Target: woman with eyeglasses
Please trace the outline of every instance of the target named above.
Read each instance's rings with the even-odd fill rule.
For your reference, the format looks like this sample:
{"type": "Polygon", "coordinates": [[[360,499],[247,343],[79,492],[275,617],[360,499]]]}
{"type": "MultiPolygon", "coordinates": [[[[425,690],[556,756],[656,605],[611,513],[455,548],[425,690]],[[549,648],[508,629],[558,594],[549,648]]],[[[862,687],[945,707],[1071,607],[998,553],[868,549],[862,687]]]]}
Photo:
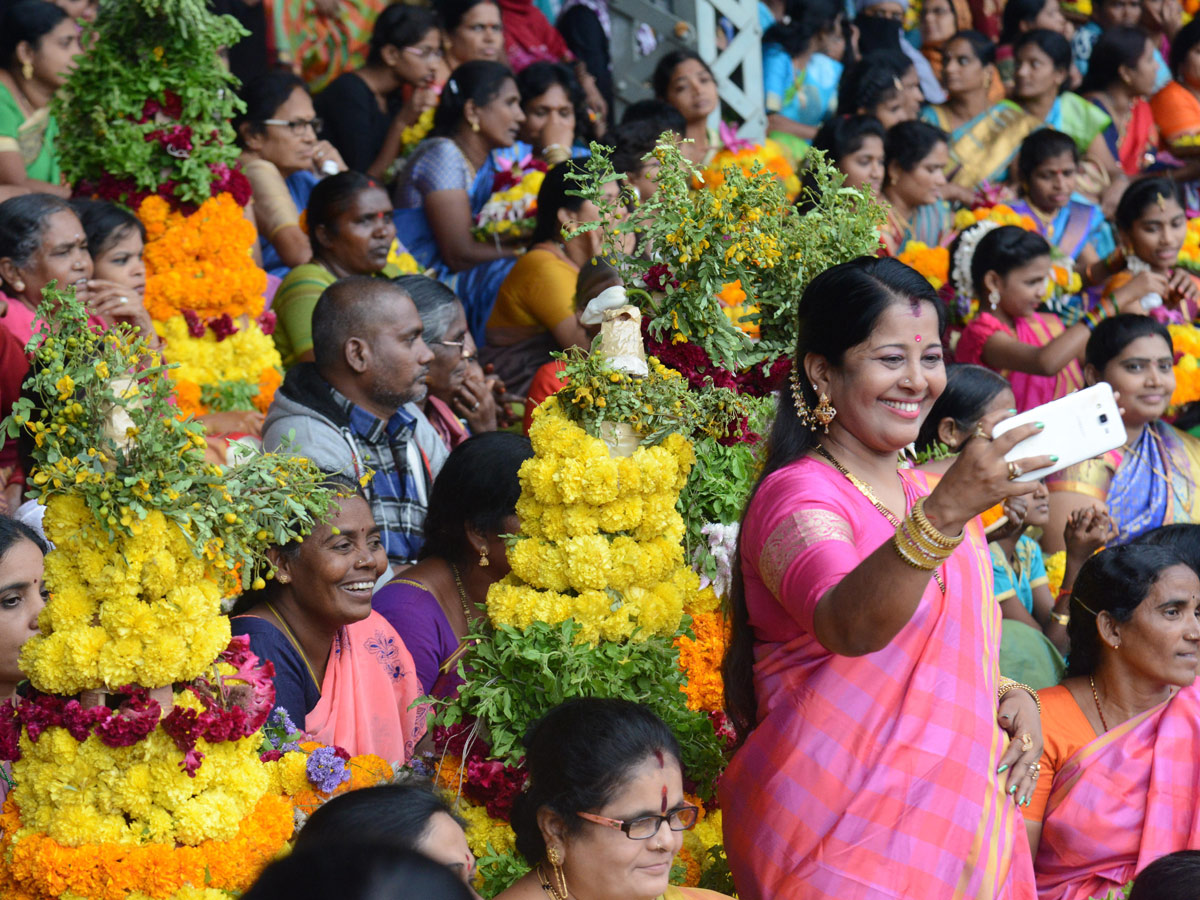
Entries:
{"type": "Polygon", "coordinates": [[[300,222],[300,211],[306,208],[312,190],[324,175],[346,170],[345,164],[336,148],[327,141],[317,139],[323,124],[316,116],[312,99],[304,83],[297,76],[284,72],[271,72],[245,85],[240,96],[246,108],[234,123],[242,153],[240,161],[253,190],[253,209],[263,267],[272,275],[282,279],[292,268],[309,262],[312,257],[312,245],[300,222]]]}
{"type": "Polygon", "coordinates": [[[528,786],[514,803],[512,819],[517,849],[534,869],[498,896],[497,900],[561,900],[585,896],[590,900],[679,900],[724,897],[709,890],[671,886],[668,881],[675,856],[683,845],[683,832],[695,826],[700,810],[685,799],[678,741],[664,722],[645,706],[618,699],[581,698],[567,701],[551,710],[528,730],[525,743],[528,786]]]}
{"type": "Polygon", "coordinates": [[[366,65],[355,71],[343,73],[315,99],[315,107],[324,124],[323,134],[339,151],[350,168],[381,180],[404,148],[404,131],[415,126],[424,112],[436,106],[438,91],[435,81],[442,55],[441,35],[436,16],[431,10],[399,3],[386,7],[375,23],[366,65]]]}
{"type": "Polygon", "coordinates": [[[417,563],[400,573],[374,595],[371,607],[391,623],[411,654],[422,694],[440,697],[454,696],[463,682],[456,669],[466,635],[478,633],[489,588],[509,573],[504,536],[520,531],[516,508],[521,490],[518,474],[521,465],[533,456],[529,438],[505,432],[491,432],[472,437],[451,451],[434,482],[424,525],[424,540],[417,563]]]}
{"type": "Polygon", "coordinates": [[[313,360],[312,313],[322,292],[339,278],[356,275],[396,277],[401,271],[387,260],[396,235],[390,199],[384,188],[372,178],[354,171],[345,171],[323,180],[313,188],[306,210],[307,233],[312,247],[312,260],[292,269],[282,281],[271,304],[278,320],[273,336],[286,370],[296,363],[313,360]]]}

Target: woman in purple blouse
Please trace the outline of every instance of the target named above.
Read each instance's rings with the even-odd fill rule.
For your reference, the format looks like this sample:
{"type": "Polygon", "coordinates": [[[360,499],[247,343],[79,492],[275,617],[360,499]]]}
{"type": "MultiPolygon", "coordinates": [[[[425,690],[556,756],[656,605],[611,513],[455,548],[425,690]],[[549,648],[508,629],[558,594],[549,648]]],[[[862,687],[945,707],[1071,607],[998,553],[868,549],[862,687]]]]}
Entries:
{"type": "Polygon", "coordinates": [[[374,595],[372,605],[399,633],[412,656],[424,693],[442,697],[455,694],[461,681],[456,668],[463,637],[475,630],[475,620],[483,617],[488,588],[510,572],[503,536],[520,530],[515,508],[520,492],[518,469],[533,454],[528,438],[505,432],[487,432],[470,438],[451,452],[433,485],[425,525],[425,541],[417,564],[401,572],[374,595]]]}

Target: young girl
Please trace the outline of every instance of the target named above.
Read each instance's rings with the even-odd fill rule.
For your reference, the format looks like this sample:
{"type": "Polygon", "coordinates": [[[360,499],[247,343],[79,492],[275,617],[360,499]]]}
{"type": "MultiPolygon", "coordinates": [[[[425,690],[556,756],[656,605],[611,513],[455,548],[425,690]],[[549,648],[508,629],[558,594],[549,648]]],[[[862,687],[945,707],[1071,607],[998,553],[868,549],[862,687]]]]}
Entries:
{"type": "Polygon", "coordinates": [[[1104,286],[1104,295],[1123,307],[1128,300],[1156,295],[1164,302],[1167,318],[1188,322],[1195,320],[1199,308],[1200,294],[1196,277],[1175,266],[1186,236],[1187,220],[1179,187],[1168,178],[1151,178],[1134,182],[1122,195],[1115,216],[1119,239],[1126,261],[1125,270],[1111,277],[1104,286]]]}
{"type": "MultiPolygon", "coordinates": [[[[966,326],[955,351],[957,361],[981,364],[1005,374],[1012,386],[1018,410],[1024,411],[1065,395],[1083,386],[1083,375],[1079,360],[1095,322],[1118,311],[1111,302],[1105,301],[1082,321],[1066,328],[1056,314],[1036,312],[1043,300],[1051,266],[1050,246],[1042,236],[1015,226],[998,226],[984,221],[964,231],[951,247],[951,277],[959,294],[980,298],[980,311],[966,326]]],[[[1139,296],[1118,302],[1119,311],[1140,310],[1139,296]]]]}

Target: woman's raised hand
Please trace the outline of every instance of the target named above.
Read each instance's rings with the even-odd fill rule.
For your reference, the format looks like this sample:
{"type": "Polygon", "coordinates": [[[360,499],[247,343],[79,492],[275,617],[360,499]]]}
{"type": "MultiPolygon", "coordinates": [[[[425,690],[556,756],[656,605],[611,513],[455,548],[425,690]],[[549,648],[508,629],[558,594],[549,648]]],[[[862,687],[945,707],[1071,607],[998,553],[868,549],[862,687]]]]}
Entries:
{"type": "Polygon", "coordinates": [[[1010,463],[1003,457],[1021,441],[1040,433],[1041,423],[1021,425],[992,440],[993,427],[1013,413],[1001,411],[987,414],[978,424],[955,461],[933,490],[925,504],[925,512],[931,523],[945,534],[958,535],[969,520],[1008,498],[1030,493],[1038,487],[1036,481],[1022,482],[1014,480],[1020,474],[1052,465],[1057,459],[1045,455],[1017,459],[1010,463]]]}

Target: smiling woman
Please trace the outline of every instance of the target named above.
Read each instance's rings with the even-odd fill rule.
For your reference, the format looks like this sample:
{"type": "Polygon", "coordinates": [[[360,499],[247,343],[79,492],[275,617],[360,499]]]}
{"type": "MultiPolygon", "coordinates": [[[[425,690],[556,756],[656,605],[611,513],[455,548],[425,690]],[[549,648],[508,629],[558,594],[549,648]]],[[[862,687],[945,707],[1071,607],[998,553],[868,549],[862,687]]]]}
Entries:
{"type": "Polygon", "coordinates": [[[1195,572],[1168,547],[1136,544],[1104,550],[1084,564],[1073,588],[1070,618],[1071,657],[1065,682],[1044,692],[1045,750],[1033,802],[1025,811],[1041,900],[1075,900],[1104,896],[1125,886],[1146,861],[1200,841],[1198,798],[1194,786],[1200,767],[1191,736],[1200,713],[1200,692],[1195,685],[1200,638],[1200,583],[1195,572]]]}
{"type": "Polygon", "coordinates": [[[354,755],[371,753],[393,762],[408,760],[425,729],[425,708],[409,709],[421,693],[411,656],[395,630],[370,606],[375,584],[388,565],[378,527],[358,486],[342,476],[330,475],[325,483],[342,494],[329,520],[317,525],[301,543],[267,551],[276,572],[266,589],[241,596],[233,610],[232,633],[249,635],[253,652],[275,666],[276,703],[319,742],[340,746],[354,755]]]}

